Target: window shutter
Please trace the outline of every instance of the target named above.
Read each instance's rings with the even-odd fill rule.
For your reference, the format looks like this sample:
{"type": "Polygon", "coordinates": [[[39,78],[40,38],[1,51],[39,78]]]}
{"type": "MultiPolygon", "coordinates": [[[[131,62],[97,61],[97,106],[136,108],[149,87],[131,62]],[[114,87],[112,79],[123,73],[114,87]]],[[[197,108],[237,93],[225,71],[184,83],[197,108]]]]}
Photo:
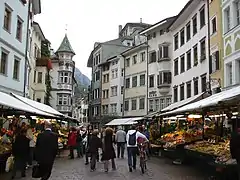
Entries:
{"type": "Polygon", "coordinates": [[[209,58],[209,74],[213,73],[212,72],[212,54],[209,58]]]}
{"type": "Polygon", "coordinates": [[[217,51],[215,52],[216,62],[216,70],[219,70],[220,68],[220,64],[219,55],[219,51],[217,51]]]}

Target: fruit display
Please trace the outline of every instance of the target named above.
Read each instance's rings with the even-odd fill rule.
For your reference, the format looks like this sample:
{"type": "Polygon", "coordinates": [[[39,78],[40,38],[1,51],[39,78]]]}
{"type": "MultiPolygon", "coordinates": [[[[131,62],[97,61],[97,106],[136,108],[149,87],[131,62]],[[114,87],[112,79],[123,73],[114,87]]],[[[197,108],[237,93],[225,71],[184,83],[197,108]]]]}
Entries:
{"type": "Polygon", "coordinates": [[[163,143],[164,141],[165,143],[164,148],[173,148],[177,146],[178,145],[187,143],[201,139],[202,139],[202,131],[200,130],[196,130],[191,129],[187,130],[183,130],[177,131],[170,133],[168,133],[164,135],[161,137],[163,143]]]}
{"type": "Polygon", "coordinates": [[[12,149],[10,144],[1,143],[0,146],[0,154],[4,154],[12,151],[10,150],[12,149]]]}

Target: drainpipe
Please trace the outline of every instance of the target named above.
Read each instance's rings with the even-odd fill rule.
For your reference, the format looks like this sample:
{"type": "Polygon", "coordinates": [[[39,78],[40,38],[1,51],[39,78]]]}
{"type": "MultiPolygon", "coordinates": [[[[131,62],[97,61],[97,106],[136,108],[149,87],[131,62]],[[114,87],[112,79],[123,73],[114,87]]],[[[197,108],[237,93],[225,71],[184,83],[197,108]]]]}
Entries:
{"type": "Polygon", "coordinates": [[[210,63],[211,54],[210,51],[210,34],[211,36],[210,31],[210,12],[209,8],[210,8],[209,4],[209,0],[207,0],[207,14],[208,18],[207,16],[208,22],[208,65],[209,63],[208,67],[210,67],[208,68],[209,74],[208,72],[209,76],[209,94],[212,95],[211,82],[211,81],[210,66],[211,68],[210,63]]]}
{"type": "Polygon", "coordinates": [[[26,97],[26,89],[27,77],[28,79],[27,75],[28,69],[27,70],[28,59],[28,55],[27,57],[28,52],[29,38],[29,29],[30,13],[30,9],[32,1],[29,1],[28,4],[28,13],[27,22],[27,26],[26,41],[25,54],[25,58],[24,73],[24,83],[23,92],[23,96],[26,97]]]}

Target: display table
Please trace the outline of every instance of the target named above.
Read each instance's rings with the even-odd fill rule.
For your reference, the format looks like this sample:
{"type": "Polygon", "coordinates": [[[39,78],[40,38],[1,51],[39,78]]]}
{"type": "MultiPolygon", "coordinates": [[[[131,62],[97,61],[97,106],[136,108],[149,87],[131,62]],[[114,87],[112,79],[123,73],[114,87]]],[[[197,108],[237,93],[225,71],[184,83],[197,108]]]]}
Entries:
{"type": "Polygon", "coordinates": [[[156,156],[161,156],[161,153],[162,145],[150,144],[150,149],[151,155],[156,156]]]}

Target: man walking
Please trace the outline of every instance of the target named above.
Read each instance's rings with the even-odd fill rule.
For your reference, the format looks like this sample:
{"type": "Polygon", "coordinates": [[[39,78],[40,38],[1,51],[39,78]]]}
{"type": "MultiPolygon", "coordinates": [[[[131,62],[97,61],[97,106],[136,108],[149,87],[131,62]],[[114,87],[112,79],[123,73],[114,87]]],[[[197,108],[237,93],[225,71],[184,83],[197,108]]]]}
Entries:
{"type": "Polygon", "coordinates": [[[132,172],[132,169],[136,170],[136,158],[138,150],[137,141],[138,138],[142,138],[146,140],[147,141],[148,141],[145,135],[136,130],[136,127],[133,125],[129,131],[127,133],[126,137],[127,145],[128,161],[129,171],[132,172]]]}
{"type": "Polygon", "coordinates": [[[47,180],[50,178],[52,169],[54,162],[56,156],[58,152],[58,136],[54,133],[52,132],[51,128],[51,124],[47,122],[45,122],[45,131],[42,133],[38,135],[36,143],[36,159],[40,167],[40,170],[42,175],[41,180],[47,180]]]}
{"type": "Polygon", "coordinates": [[[117,144],[117,157],[120,158],[120,154],[121,154],[121,158],[124,158],[124,154],[126,139],[126,132],[122,130],[122,127],[119,127],[117,133],[116,131],[115,141],[117,144]]]}

